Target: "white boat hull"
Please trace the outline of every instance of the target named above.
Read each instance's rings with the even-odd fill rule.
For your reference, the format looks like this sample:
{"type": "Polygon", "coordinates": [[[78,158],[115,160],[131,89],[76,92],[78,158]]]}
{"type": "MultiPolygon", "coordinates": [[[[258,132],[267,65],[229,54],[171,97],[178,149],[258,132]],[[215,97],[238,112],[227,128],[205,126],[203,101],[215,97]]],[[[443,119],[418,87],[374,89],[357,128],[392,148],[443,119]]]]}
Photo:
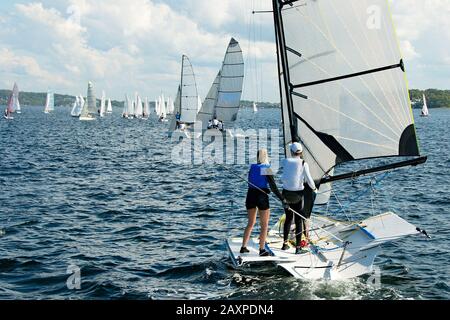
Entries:
{"type": "Polygon", "coordinates": [[[313,217],[313,226],[310,233],[311,243],[306,252],[299,255],[295,255],[295,248],[285,251],[280,250],[283,244],[282,234],[282,225],[280,221],[270,232],[267,241],[267,249],[274,255],[270,257],[259,257],[259,239],[253,238],[247,246],[251,253],[245,254],[239,254],[242,243],[242,238],[232,238],[227,240],[227,246],[233,265],[237,268],[244,265],[267,263],[273,264],[282,268],[296,278],[315,280],[323,279],[330,280],[341,280],[353,278],[372,272],[374,260],[378,253],[382,244],[394,241],[406,236],[420,234],[417,228],[393,213],[389,212],[378,216],[370,218],[358,223],[341,222],[322,217],[313,217]],[[336,235],[342,242],[334,238],[330,234],[336,235]]]}
{"type": "Polygon", "coordinates": [[[93,117],[81,117],[80,115],[79,120],[82,121],[92,121],[97,119],[93,117]]]}

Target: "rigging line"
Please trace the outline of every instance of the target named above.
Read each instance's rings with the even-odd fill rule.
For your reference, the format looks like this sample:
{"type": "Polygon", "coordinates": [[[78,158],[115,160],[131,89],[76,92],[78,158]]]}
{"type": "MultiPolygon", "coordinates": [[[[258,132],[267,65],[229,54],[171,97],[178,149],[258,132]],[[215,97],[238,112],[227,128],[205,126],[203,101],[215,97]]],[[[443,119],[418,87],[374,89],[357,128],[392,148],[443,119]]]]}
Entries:
{"type": "MultiPolygon", "coordinates": [[[[357,43],[352,35],[352,33],[349,29],[347,25],[342,19],[339,14],[336,14],[336,15],[347,32],[351,40],[357,48],[360,55],[368,67],[370,67],[370,66],[358,43],[357,43]]],[[[396,126],[398,126],[398,124],[394,120],[391,115],[386,109],[384,105],[375,94],[371,91],[371,93],[375,99],[385,112],[391,119],[396,126]]],[[[377,78],[374,74],[373,77],[377,83],[380,89],[387,101],[389,101],[385,93],[379,83],[377,78]]],[[[369,86],[363,77],[360,77],[367,89],[369,86]]],[[[337,12],[336,8],[334,6],[332,1],[331,5],[335,11],[336,12],[337,12]]],[[[400,131],[400,135],[402,134],[402,130],[398,127],[399,131],[400,131]]],[[[362,33],[366,36],[366,35],[363,31],[362,33]]],[[[347,61],[349,61],[345,58],[343,58],[347,61]]],[[[352,69],[355,70],[354,66],[352,69]]],[[[356,16],[360,16],[358,15],[356,14],[356,16]]],[[[353,5],[352,8],[354,9],[353,5]]],[[[348,63],[350,66],[349,62],[346,63],[348,63]]],[[[395,108],[392,109],[395,110],[395,108]]]]}
{"type": "MultiPolygon", "coordinates": [[[[386,100],[387,100],[394,111],[394,114],[399,123],[402,124],[403,121],[399,115],[396,108],[395,109],[395,105],[391,104],[395,101],[391,101],[391,99],[388,99],[387,92],[389,92],[389,96],[392,96],[392,100],[394,100],[397,98],[391,92],[390,94],[390,90],[388,90],[384,93],[386,100]]],[[[368,51],[372,54],[372,58],[376,61],[378,65],[382,65],[378,58],[377,54],[375,54],[376,50],[374,49],[373,44],[369,39],[366,33],[363,33],[365,38],[371,49],[371,50],[368,51]]],[[[354,2],[351,2],[352,8],[360,24],[363,25],[363,24],[360,19],[360,15],[358,15],[354,5],[354,2]]],[[[392,73],[388,73],[389,75],[390,80],[391,78],[393,84],[395,84],[396,83],[393,77],[392,73]]],[[[398,91],[397,93],[397,97],[399,105],[402,105],[400,97],[398,95],[398,91]]],[[[379,81],[375,76],[374,78],[381,89],[381,87],[379,81]]],[[[379,47],[382,47],[379,39],[377,36],[377,40],[379,44],[379,47]]],[[[369,8],[369,5],[367,5],[367,6],[363,8],[369,8]]],[[[360,3],[362,2],[357,2],[360,3]]]]}
{"type": "Polygon", "coordinates": [[[365,144],[374,146],[386,149],[392,150],[396,152],[398,152],[398,150],[394,148],[387,146],[382,145],[360,140],[349,138],[344,137],[335,135],[334,137],[338,139],[346,140],[362,144],[365,144]]]}
{"type": "Polygon", "coordinates": [[[346,118],[347,118],[356,123],[364,127],[365,127],[371,131],[372,131],[385,138],[395,143],[399,143],[398,142],[375,129],[370,127],[366,124],[363,123],[358,120],[354,119],[351,117],[345,114],[340,111],[336,110],[324,103],[320,101],[310,97],[309,100],[313,101],[320,105],[321,105],[326,108],[341,115],[346,118]]]}
{"type": "MultiPolygon", "coordinates": [[[[314,27],[315,27],[330,44],[330,45],[334,47],[337,52],[342,56],[348,65],[351,69],[355,70],[355,68],[349,63],[347,59],[343,54],[332,42],[314,22],[312,22],[310,18],[302,13],[297,9],[295,10],[302,16],[314,27]]],[[[342,83],[338,82],[338,84],[344,88],[350,94],[363,105],[365,109],[366,109],[372,114],[382,123],[397,136],[400,137],[389,125],[385,123],[383,119],[382,119],[369,108],[369,106],[361,100],[350,90],[345,86],[342,83]]],[[[367,85],[368,84],[364,83],[370,93],[375,97],[374,93],[372,91],[367,85]]],[[[328,76],[332,76],[332,75],[321,68],[319,67],[324,73],[330,75],[328,76]]],[[[306,61],[311,62],[311,60],[304,58],[306,61]]],[[[314,65],[318,67],[317,64],[313,63],[314,65]]],[[[362,79],[361,77],[358,78],[362,79]]],[[[381,107],[383,108],[382,104],[381,107]]]]}

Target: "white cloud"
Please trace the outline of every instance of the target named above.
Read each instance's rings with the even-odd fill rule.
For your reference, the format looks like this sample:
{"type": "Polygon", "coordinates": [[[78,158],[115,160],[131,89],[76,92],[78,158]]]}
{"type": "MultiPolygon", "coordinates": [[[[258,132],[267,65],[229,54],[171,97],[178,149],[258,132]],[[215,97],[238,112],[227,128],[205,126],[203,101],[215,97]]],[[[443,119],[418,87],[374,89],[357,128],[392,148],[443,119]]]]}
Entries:
{"type": "MultiPolygon", "coordinates": [[[[146,0],[49,0],[42,2],[23,2],[12,7],[13,12],[0,12],[0,37],[3,58],[1,67],[9,72],[7,76],[19,81],[29,90],[45,90],[49,85],[59,91],[75,94],[86,91],[87,80],[94,81],[98,90],[106,89],[115,99],[122,99],[124,93],[138,91],[152,97],[163,91],[174,96],[179,80],[181,54],[186,54],[190,57],[195,69],[201,94],[205,95],[221,64],[226,46],[231,35],[240,41],[246,63],[245,98],[254,99],[257,91],[263,91],[263,98],[273,101],[278,99],[275,50],[273,42],[273,22],[270,14],[251,15],[253,9],[270,10],[270,1],[222,0],[168,0],[164,1],[146,0]],[[14,60],[10,56],[21,57],[14,60]],[[24,76],[25,72],[33,76],[24,76]]],[[[445,87],[445,75],[448,80],[450,29],[450,0],[391,0],[401,46],[407,65],[411,86],[426,86],[429,82],[441,87],[445,87]],[[440,70],[428,70],[423,66],[440,66],[440,70]]]]}

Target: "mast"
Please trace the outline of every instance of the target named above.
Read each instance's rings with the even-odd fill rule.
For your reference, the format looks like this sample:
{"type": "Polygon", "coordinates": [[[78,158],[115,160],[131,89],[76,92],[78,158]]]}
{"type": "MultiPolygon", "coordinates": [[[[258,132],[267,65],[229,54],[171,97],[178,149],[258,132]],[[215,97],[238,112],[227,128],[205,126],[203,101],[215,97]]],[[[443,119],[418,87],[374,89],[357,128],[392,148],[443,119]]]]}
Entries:
{"type": "Polygon", "coordinates": [[[292,3],[298,0],[291,1],[273,0],[273,8],[274,22],[278,47],[277,48],[279,59],[279,75],[283,74],[283,83],[284,87],[282,89],[280,80],[280,90],[284,90],[286,97],[286,106],[288,111],[289,123],[291,135],[291,142],[298,142],[300,140],[296,134],[298,130],[294,114],[293,102],[291,92],[289,85],[291,84],[290,77],[287,53],[286,46],[286,41],[284,33],[283,22],[281,11],[284,5],[288,4],[292,5],[292,3]]]}

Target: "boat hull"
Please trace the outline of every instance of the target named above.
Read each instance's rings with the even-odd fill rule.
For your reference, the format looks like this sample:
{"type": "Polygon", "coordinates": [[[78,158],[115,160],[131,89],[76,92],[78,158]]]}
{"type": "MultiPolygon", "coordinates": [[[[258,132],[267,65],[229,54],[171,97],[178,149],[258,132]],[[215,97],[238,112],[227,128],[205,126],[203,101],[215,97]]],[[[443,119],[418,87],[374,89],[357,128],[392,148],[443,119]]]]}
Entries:
{"type": "Polygon", "coordinates": [[[380,246],[407,236],[420,234],[417,228],[393,213],[390,212],[356,223],[338,221],[327,218],[314,216],[312,219],[313,225],[310,235],[310,244],[305,252],[299,255],[295,255],[295,247],[285,251],[281,250],[283,243],[282,231],[283,219],[279,221],[269,233],[266,248],[274,256],[266,257],[259,257],[259,242],[257,238],[251,239],[247,247],[251,252],[243,255],[239,252],[242,245],[242,238],[232,238],[227,240],[227,248],[234,266],[238,268],[244,265],[261,264],[272,264],[283,269],[296,278],[315,280],[323,279],[328,280],[342,280],[354,278],[372,272],[374,260],[380,250],[380,246]]]}

